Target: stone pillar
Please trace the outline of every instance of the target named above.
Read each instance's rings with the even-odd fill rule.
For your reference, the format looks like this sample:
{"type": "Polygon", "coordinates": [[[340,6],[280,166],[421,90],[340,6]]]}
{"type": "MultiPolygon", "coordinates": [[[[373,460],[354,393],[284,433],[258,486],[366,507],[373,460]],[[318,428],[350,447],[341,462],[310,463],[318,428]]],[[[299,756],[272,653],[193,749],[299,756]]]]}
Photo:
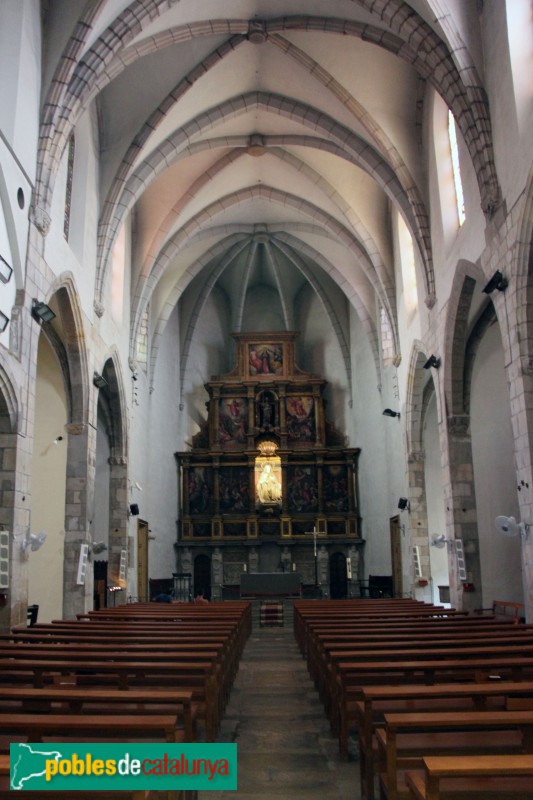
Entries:
{"type": "MultiPolygon", "coordinates": [[[[425,454],[423,450],[412,450],[408,454],[409,498],[409,528],[411,549],[416,546],[419,548],[420,562],[423,577],[428,580],[430,576],[430,561],[426,496],[425,485],[425,454]]],[[[410,572],[411,585],[409,591],[414,598],[419,588],[418,579],[415,573],[413,560],[411,557],[410,572]]]]}
{"type": "Polygon", "coordinates": [[[72,618],[78,613],[83,613],[93,606],[93,575],[91,570],[87,570],[85,584],[77,585],[77,577],[81,544],[91,544],[90,521],[94,504],[94,491],[96,432],[95,428],[85,423],[72,423],[65,427],[68,437],[68,451],[66,485],[64,565],[63,617],[72,618]]]}
{"type": "Polygon", "coordinates": [[[459,579],[454,547],[448,547],[450,586],[450,595],[451,605],[459,609],[472,610],[482,606],[481,575],[475,489],[474,480],[470,431],[469,427],[470,419],[468,415],[456,415],[448,418],[448,430],[449,484],[445,489],[447,528],[447,537],[451,539],[462,539],[464,550],[468,583],[473,584],[474,590],[466,594],[459,579]]]}
{"type": "MultiPolygon", "coordinates": [[[[109,536],[108,585],[119,585],[120,551],[127,549],[128,535],[128,493],[127,460],[123,457],[111,456],[109,460],[110,467],[109,536]]],[[[125,587],[119,602],[127,596],[127,587],[125,587]]]]}
{"type": "Polygon", "coordinates": [[[23,554],[20,544],[30,532],[30,500],[28,493],[30,455],[27,450],[28,440],[13,433],[2,433],[0,437],[0,528],[9,534],[9,589],[0,591],[0,632],[7,632],[15,625],[24,625],[26,621],[28,594],[28,557],[23,554]]]}

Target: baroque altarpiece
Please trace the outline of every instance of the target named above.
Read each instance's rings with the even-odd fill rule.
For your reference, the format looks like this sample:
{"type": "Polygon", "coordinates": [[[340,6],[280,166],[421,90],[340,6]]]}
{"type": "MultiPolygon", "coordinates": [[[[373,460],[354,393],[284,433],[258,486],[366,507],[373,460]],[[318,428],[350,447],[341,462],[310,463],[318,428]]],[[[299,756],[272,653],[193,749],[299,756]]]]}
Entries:
{"type": "Polygon", "coordinates": [[[345,436],[327,419],[324,395],[325,379],[302,371],[295,363],[295,333],[236,334],[237,366],[228,374],[213,377],[205,386],[208,395],[206,420],[193,438],[190,451],[175,453],[179,473],[178,570],[192,573],[213,598],[237,593],[242,572],[267,573],[297,571],[304,587],[320,588],[321,596],[345,596],[351,594],[361,572],[361,522],[358,511],[357,464],[359,449],[345,447],[345,436]],[[199,579],[195,563],[200,555],[205,574],[199,579]],[[210,573],[205,575],[206,562],[210,573]]]}

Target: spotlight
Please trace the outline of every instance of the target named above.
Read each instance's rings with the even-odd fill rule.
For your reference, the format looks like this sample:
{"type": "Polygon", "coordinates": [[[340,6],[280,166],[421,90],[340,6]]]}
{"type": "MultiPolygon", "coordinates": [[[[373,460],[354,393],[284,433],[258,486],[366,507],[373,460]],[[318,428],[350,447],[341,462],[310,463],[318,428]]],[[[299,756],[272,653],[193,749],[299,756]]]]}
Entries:
{"type": "Polygon", "coordinates": [[[9,281],[13,273],[13,269],[1,255],[0,258],[0,281],[6,285],[9,281]]]}
{"type": "Polygon", "coordinates": [[[431,355],[428,359],[423,366],[423,368],[427,370],[428,369],[433,368],[438,369],[440,366],[441,362],[440,358],[437,357],[433,355],[431,355]]]}
{"type": "Polygon", "coordinates": [[[46,303],[38,301],[35,299],[33,299],[32,304],[32,315],[34,319],[41,323],[47,323],[52,321],[56,316],[56,315],[52,310],[46,303]]]}
{"type": "Polygon", "coordinates": [[[6,329],[9,322],[9,318],[2,312],[0,310],[0,333],[4,332],[6,329]]]}
{"type": "Polygon", "coordinates": [[[398,503],[398,508],[401,510],[409,510],[409,503],[408,499],[404,497],[400,497],[398,503]]]}
{"type": "Polygon", "coordinates": [[[508,281],[498,269],[483,289],[483,293],[490,294],[496,289],[502,293],[508,286],[508,281]]]}
{"type": "Polygon", "coordinates": [[[97,388],[102,389],[103,389],[109,385],[102,375],[96,372],[94,372],[93,377],[93,383],[97,388]]]}
{"type": "Polygon", "coordinates": [[[395,417],[399,418],[400,416],[400,412],[395,411],[390,409],[391,408],[387,408],[382,412],[384,416],[395,418],[395,417]]]}

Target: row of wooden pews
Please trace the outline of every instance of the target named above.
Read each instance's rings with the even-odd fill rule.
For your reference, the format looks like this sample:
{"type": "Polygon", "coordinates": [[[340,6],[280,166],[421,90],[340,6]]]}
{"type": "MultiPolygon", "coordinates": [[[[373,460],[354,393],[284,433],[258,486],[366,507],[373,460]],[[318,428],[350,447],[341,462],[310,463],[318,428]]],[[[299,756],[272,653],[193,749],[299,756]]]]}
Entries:
{"type": "MultiPolygon", "coordinates": [[[[82,615],[77,620],[61,620],[15,629],[0,636],[0,753],[6,760],[10,742],[171,742],[214,741],[252,624],[250,602],[236,602],[199,605],[175,603],[155,604],[131,604],[82,615]]],[[[113,796],[114,800],[151,800],[152,792],[90,793],[97,800],[113,796]]],[[[196,792],[168,792],[168,800],[192,800],[196,792]]],[[[7,787],[6,779],[0,775],[0,787],[7,787]]]]}
{"type": "Polygon", "coordinates": [[[533,793],[519,794],[527,783],[533,750],[533,625],[501,620],[494,615],[473,616],[409,599],[393,600],[389,599],[342,601],[296,601],[294,605],[294,625],[296,637],[338,740],[341,756],[348,756],[349,731],[356,726],[358,731],[362,797],[372,800],[376,793],[376,776],[381,800],[464,800],[488,798],[531,800],[533,793]],[[513,776],[506,775],[497,759],[492,768],[481,756],[513,758],[513,776]],[[450,779],[450,759],[457,762],[462,781],[450,779]],[[515,790],[502,789],[507,780],[515,790]]]}

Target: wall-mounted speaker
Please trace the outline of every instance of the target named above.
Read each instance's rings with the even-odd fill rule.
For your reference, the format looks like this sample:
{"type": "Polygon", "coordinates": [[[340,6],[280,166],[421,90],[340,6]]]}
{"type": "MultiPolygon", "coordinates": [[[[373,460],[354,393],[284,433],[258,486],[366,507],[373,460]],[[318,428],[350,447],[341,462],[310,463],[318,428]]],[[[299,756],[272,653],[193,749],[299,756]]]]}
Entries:
{"type": "Polygon", "coordinates": [[[0,589],[7,589],[9,586],[9,532],[5,531],[0,531],[0,589]]]}
{"type": "Polygon", "coordinates": [[[139,508],[138,504],[134,503],[129,506],[131,515],[135,516],[139,515],[139,508]]]}
{"type": "Polygon", "coordinates": [[[89,544],[82,544],[80,548],[79,562],[78,565],[77,579],[76,581],[77,585],[83,585],[85,582],[87,568],[87,564],[89,551],[89,544]]]}

